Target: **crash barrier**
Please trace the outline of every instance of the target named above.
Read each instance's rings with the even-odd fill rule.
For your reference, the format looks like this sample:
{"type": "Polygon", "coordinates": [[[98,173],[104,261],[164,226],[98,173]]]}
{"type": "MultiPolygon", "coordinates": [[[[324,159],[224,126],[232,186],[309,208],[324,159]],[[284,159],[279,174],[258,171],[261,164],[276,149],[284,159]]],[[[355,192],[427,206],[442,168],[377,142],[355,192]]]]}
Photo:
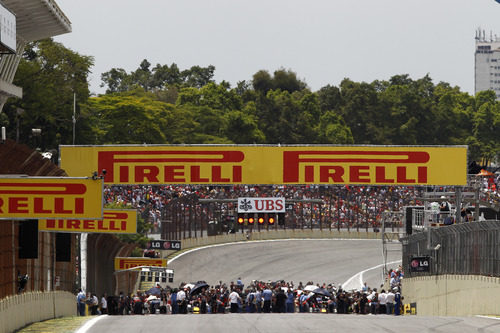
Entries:
{"type": "Polygon", "coordinates": [[[59,317],[76,315],[76,296],[69,292],[61,291],[55,291],[53,292],[28,292],[18,295],[10,296],[0,300],[0,332],[12,332],[29,324],[59,317]]]}
{"type": "Polygon", "coordinates": [[[409,268],[404,277],[413,277],[417,276],[451,274],[482,275],[500,277],[500,232],[500,221],[482,221],[470,223],[464,223],[432,228],[428,228],[426,231],[410,235],[402,239],[403,247],[403,267],[409,268]],[[425,264],[419,266],[414,262],[416,257],[425,264]],[[414,264],[416,269],[411,269],[410,264],[414,264]]]}
{"type": "Polygon", "coordinates": [[[317,230],[295,230],[291,229],[289,230],[273,230],[257,232],[228,234],[195,238],[187,238],[182,240],[182,248],[184,249],[208,245],[241,241],[252,240],[294,239],[295,238],[331,238],[354,239],[381,239],[380,233],[359,231],[317,230]]]}
{"type": "MultiPolygon", "coordinates": [[[[272,230],[259,232],[226,234],[214,236],[209,236],[194,238],[187,238],[182,240],[182,249],[184,250],[203,246],[236,242],[259,240],[293,239],[377,239],[381,239],[381,233],[379,232],[350,231],[326,230],[295,230],[292,229],[288,230],[272,230]]],[[[169,258],[172,255],[178,251],[175,250],[163,251],[163,257],[169,258]]],[[[137,288],[139,284],[138,280],[135,286],[137,288]]],[[[401,228],[400,232],[404,232],[401,228]]]]}
{"type": "Polygon", "coordinates": [[[461,316],[484,315],[500,315],[500,303],[497,296],[500,295],[500,278],[477,275],[452,275],[424,276],[408,278],[404,276],[402,288],[404,300],[404,304],[415,304],[417,311],[417,315],[428,316],[461,316]]]}

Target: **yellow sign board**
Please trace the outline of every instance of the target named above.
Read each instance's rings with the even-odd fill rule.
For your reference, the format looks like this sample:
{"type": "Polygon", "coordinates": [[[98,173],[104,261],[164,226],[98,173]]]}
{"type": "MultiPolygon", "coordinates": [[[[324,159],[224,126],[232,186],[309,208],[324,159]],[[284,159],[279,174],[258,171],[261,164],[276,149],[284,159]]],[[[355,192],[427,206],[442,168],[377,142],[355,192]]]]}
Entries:
{"type": "Polygon", "coordinates": [[[123,210],[115,209],[117,210],[105,209],[103,213],[103,219],[85,219],[81,220],[75,219],[55,219],[39,220],[38,227],[38,231],[55,232],[98,233],[129,234],[133,234],[137,233],[137,212],[135,209],[123,210]]]}
{"type": "Polygon", "coordinates": [[[165,259],[146,258],[140,257],[115,257],[114,265],[115,267],[115,271],[125,270],[128,269],[140,266],[167,267],[167,260],[165,259]]]}
{"type": "Polygon", "coordinates": [[[238,146],[220,145],[176,146],[158,145],[150,146],[118,145],[116,146],[61,146],[61,167],[72,176],[88,175],[94,170],[106,170],[105,183],[114,184],[322,184],[393,185],[466,185],[467,163],[467,146],[270,146],[238,146]]]}
{"type": "Polygon", "coordinates": [[[48,177],[13,177],[11,178],[0,178],[0,219],[30,219],[53,218],[90,219],[101,219],[103,214],[102,206],[103,188],[103,179],[76,178],[60,177],[56,178],[48,177]]]}

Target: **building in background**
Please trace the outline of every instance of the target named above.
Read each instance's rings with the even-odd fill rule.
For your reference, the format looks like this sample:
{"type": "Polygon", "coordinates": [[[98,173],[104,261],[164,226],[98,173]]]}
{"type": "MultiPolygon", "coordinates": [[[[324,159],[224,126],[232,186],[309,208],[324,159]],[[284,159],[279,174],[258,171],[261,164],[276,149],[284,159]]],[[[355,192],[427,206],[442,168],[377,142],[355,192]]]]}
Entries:
{"type": "MultiPolygon", "coordinates": [[[[75,262],[76,236],[67,234],[43,233],[38,232],[36,221],[25,220],[0,220],[0,299],[25,291],[47,291],[58,290],[75,291],[75,262]],[[21,285],[22,277],[26,277],[21,285]]],[[[54,0],[0,0],[0,114],[7,99],[11,97],[22,98],[22,88],[12,84],[20,60],[27,43],[71,32],[71,23],[54,0]]],[[[0,141],[0,175],[61,176],[67,176],[64,171],[28,147],[7,139],[0,141]]]]}
{"type": "Polygon", "coordinates": [[[12,84],[21,56],[27,43],[71,32],[71,22],[60,9],[54,0],[0,0],[0,114],[2,111],[3,106],[9,97],[13,97],[22,98],[22,88],[12,84]]]}
{"type": "Polygon", "coordinates": [[[479,29],[476,31],[475,42],[475,91],[476,95],[479,91],[493,90],[497,96],[497,100],[500,100],[500,38],[490,32],[490,36],[487,37],[484,30],[479,29]]]}

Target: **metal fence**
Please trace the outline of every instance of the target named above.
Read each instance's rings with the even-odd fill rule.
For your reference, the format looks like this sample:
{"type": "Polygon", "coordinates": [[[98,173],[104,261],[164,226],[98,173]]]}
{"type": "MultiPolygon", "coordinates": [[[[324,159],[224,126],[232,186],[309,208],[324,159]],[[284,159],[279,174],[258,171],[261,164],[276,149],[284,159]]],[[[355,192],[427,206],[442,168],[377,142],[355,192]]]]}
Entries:
{"type": "Polygon", "coordinates": [[[403,264],[406,268],[406,276],[450,274],[500,276],[500,221],[484,221],[456,224],[444,227],[429,228],[425,231],[411,235],[402,239],[403,247],[403,264]],[[410,265],[412,258],[428,256],[430,260],[429,264],[430,272],[412,272],[410,265]]]}
{"type": "MultiPolygon", "coordinates": [[[[362,206],[362,202],[368,200],[367,196],[347,196],[343,203],[350,208],[346,214],[341,214],[339,209],[334,209],[340,199],[332,196],[325,196],[321,199],[286,199],[286,210],[284,223],[279,222],[273,225],[253,223],[255,225],[240,225],[236,222],[237,210],[237,198],[203,199],[194,193],[172,199],[163,208],[161,212],[161,234],[162,239],[180,240],[188,238],[194,238],[233,233],[253,231],[289,229],[305,229],[361,231],[380,231],[381,222],[381,215],[376,208],[380,209],[380,203],[374,200],[375,209],[370,209],[368,204],[362,206]]],[[[402,227],[402,219],[386,223],[388,227],[393,229],[402,227]]]]}

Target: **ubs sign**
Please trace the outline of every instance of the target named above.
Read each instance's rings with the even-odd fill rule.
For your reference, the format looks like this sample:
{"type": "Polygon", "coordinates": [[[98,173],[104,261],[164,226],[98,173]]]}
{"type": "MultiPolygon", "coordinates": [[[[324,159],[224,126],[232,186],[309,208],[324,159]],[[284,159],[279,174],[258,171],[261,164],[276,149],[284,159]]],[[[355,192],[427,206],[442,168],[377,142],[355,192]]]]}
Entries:
{"type": "Polygon", "coordinates": [[[285,199],[281,197],[257,198],[259,197],[243,197],[238,199],[238,213],[285,213],[285,199]]]}

